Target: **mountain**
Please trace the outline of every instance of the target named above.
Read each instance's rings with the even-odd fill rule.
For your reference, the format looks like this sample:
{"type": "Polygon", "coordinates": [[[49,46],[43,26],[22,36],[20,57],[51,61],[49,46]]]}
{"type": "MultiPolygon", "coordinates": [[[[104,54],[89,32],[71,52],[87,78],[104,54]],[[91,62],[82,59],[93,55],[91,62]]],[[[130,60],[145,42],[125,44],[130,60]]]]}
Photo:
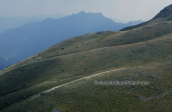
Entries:
{"type": "Polygon", "coordinates": [[[15,28],[25,25],[23,24],[39,21],[41,21],[47,18],[52,18],[56,19],[61,18],[66,16],[68,15],[60,14],[55,14],[53,15],[37,15],[29,17],[21,16],[6,17],[0,16],[0,33],[1,33],[7,29],[15,28]]]}
{"type": "Polygon", "coordinates": [[[136,28],[141,27],[148,25],[156,24],[156,23],[168,21],[172,20],[172,4],[166,7],[158,13],[155,17],[148,21],[137,25],[135,26],[127,27],[120,30],[121,31],[131,30],[136,28]]]}
{"type": "Polygon", "coordinates": [[[110,18],[108,19],[111,19],[117,23],[123,23],[124,24],[128,22],[115,18],[108,17],[110,18]]]}
{"type": "MultiPolygon", "coordinates": [[[[0,112],[25,112],[29,111],[38,112],[42,111],[47,112],[86,112],[84,111],[94,112],[146,112],[150,111],[155,112],[161,111],[168,112],[172,111],[171,105],[172,97],[172,38],[172,21],[160,21],[129,30],[123,31],[102,31],[94,33],[89,33],[68,39],[54,45],[43,51],[0,71],[0,112]]],[[[140,24],[146,24],[146,22],[140,24]]]]}
{"type": "Polygon", "coordinates": [[[140,20],[136,20],[138,21],[131,21],[125,24],[125,25],[129,26],[133,26],[144,22],[140,20]]]}
{"type": "Polygon", "coordinates": [[[140,20],[134,21],[130,21],[128,22],[124,21],[114,18],[109,18],[111,19],[117,23],[122,23],[126,25],[127,26],[132,26],[145,22],[140,20]]]}
{"type": "Polygon", "coordinates": [[[25,59],[44,50],[49,47],[63,40],[68,39],[72,37],[81,35],[83,34],[96,32],[100,31],[104,31],[108,30],[117,31],[125,27],[126,25],[118,23],[116,23],[113,21],[105,17],[100,13],[86,13],[83,11],[79,13],[67,16],[63,18],[57,19],[48,18],[40,22],[35,22],[26,24],[20,27],[12,29],[9,29],[0,34],[0,47],[5,49],[0,49],[0,54],[4,57],[8,57],[11,64],[13,64],[17,62],[25,59]]]}
{"type": "Polygon", "coordinates": [[[130,21],[128,22],[114,18],[109,18],[111,19],[117,23],[122,23],[126,25],[127,26],[132,26],[145,22],[140,20],[134,21],[130,21]]]}

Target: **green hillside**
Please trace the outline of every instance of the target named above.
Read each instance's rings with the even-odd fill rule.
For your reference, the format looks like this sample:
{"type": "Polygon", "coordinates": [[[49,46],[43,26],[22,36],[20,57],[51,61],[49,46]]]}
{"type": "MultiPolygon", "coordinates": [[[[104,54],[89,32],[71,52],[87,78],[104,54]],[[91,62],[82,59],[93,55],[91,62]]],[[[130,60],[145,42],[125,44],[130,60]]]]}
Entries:
{"type": "MultiPolygon", "coordinates": [[[[69,39],[61,42],[35,55],[9,67],[1,71],[0,72],[0,111],[5,112],[60,112],[60,110],[63,112],[146,112],[150,111],[155,112],[172,112],[172,102],[171,104],[172,96],[172,48],[172,21],[158,21],[163,18],[166,12],[162,11],[150,21],[156,20],[156,22],[150,24],[144,23],[144,25],[128,30],[116,32],[114,31],[107,31],[94,33],[90,33],[69,39]],[[149,85],[95,85],[95,81],[149,81],[149,85]]],[[[163,10],[171,9],[171,5],[163,10]]]]}

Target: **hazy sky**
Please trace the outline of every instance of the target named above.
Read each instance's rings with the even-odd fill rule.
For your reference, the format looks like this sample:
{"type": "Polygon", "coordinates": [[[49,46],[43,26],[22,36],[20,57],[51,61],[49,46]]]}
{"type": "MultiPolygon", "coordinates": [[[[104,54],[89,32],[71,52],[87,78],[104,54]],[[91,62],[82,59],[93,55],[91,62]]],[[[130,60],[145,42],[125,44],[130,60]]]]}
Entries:
{"type": "Polygon", "coordinates": [[[0,16],[16,16],[14,15],[23,16],[31,16],[41,14],[56,14],[54,13],[66,14],[70,15],[74,13],[75,14],[81,11],[90,12],[95,12],[93,13],[101,12],[104,16],[108,17],[115,18],[126,21],[135,20],[148,20],[154,17],[160,10],[169,5],[172,4],[172,0],[0,0],[0,16]]]}

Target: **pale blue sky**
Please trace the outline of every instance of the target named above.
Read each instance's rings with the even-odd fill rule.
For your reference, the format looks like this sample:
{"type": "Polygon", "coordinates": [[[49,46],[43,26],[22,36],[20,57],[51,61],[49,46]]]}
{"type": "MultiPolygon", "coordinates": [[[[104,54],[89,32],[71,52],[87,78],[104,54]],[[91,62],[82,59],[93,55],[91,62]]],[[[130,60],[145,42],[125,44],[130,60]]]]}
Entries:
{"type": "Polygon", "coordinates": [[[16,16],[14,15],[23,16],[31,16],[41,14],[56,14],[54,13],[66,14],[70,15],[74,13],[75,14],[81,11],[90,12],[95,12],[93,13],[101,12],[104,16],[108,17],[115,18],[126,21],[135,20],[148,20],[154,17],[160,10],[169,5],[172,4],[172,0],[0,0],[0,16],[16,16]]]}

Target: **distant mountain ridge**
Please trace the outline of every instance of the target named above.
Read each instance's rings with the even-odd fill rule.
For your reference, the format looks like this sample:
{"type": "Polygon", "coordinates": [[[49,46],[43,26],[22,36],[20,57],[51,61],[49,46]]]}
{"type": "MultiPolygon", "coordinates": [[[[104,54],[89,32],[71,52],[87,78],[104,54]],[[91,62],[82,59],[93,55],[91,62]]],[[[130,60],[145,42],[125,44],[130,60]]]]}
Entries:
{"type": "Polygon", "coordinates": [[[40,22],[35,22],[26,24],[20,27],[12,29],[9,29],[0,34],[0,47],[5,48],[0,50],[0,54],[4,56],[5,57],[10,57],[12,53],[16,55],[8,60],[13,64],[24,59],[29,57],[49,47],[57,43],[70,38],[76,36],[82,35],[88,33],[92,33],[100,31],[106,31],[108,30],[117,31],[127,26],[124,24],[116,23],[112,20],[105,17],[100,13],[86,13],[82,10],[80,13],[67,16],[63,18],[57,19],[48,18],[40,22]]]}
{"type": "Polygon", "coordinates": [[[125,25],[129,26],[133,26],[144,22],[145,21],[138,20],[136,21],[131,21],[125,24],[125,25]]]}
{"type": "Polygon", "coordinates": [[[128,26],[132,26],[145,22],[141,20],[131,21],[128,22],[114,18],[109,18],[111,19],[117,23],[122,23],[128,26]]]}
{"type": "Polygon", "coordinates": [[[117,23],[121,23],[126,24],[128,22],[115,18],[108,17],[117,23]]]}
{"type": "Polygon", "coordinates": [[[60,14],[56,14],[52,15],[37,15],[29,17],[21,16],[6,17],[0,16],[0,33],[1,33],[7,29],[16,28],[21,26],[27,23],[35,22],[37,21],[41,21],[47,18],[52,18],[56,19],[61,18],[66,16],[68,15],[60,14]]]}

